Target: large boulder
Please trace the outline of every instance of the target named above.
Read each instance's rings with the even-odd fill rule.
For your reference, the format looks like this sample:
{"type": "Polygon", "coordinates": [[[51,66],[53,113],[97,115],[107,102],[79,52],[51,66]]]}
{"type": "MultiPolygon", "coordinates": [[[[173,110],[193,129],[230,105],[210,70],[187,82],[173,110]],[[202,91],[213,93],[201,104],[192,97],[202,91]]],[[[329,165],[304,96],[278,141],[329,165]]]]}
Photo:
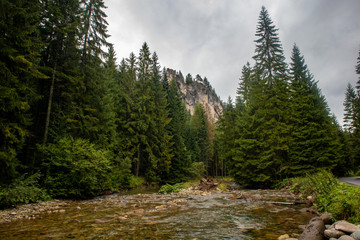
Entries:
{"type": "Polygon", "coordinates": [[[360,231],[360,229],[359,227],[344,220],[334,223],[333,226],[330,228],[335,228],[333,229],[338,230],[347,233],[351,233],[355,232],[360,231]]]}
{"type": "Polygon", "coordinates": [[[298,239],[301,240],[322,240],[324,239],[324,235],[325,226],[324,222],[321,217],[315,217],[311,219],[308,225],[306,225],[305,231],[300,235],[298,239]]]}

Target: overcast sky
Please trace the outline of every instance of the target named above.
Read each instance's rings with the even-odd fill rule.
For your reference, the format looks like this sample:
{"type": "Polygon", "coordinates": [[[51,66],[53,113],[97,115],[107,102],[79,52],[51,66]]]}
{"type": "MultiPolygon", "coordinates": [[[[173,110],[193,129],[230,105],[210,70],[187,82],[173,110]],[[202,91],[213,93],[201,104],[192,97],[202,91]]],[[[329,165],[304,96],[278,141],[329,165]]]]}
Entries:
{"type": "Polygon", "coordinates": [[[184,76],[188,74],[206,76],[222,100],[226,101],[229,96],[235,98],[242,67],[249,61],[252,65],[255,46],[255,34],[261,6],[266,7],[278,31],[284,50],[287,63],[290,62],[291,51],[294,43],[298,45],[310,70],[313,74],[332,111],[342,124],[344,95],[347,83],[355,84],[359,76],[355,75],[355,67],[360,47],[360,0],[227,0],[105,0],[109,32],[111,36],[109,40],[113,44],[117,54],[118,62],[123,58],[127,58],[131,52],[138,54],[142,44],[146,41],[152,52],[157,51],[161,66],[174,69],[182,72],[184,76]]]}

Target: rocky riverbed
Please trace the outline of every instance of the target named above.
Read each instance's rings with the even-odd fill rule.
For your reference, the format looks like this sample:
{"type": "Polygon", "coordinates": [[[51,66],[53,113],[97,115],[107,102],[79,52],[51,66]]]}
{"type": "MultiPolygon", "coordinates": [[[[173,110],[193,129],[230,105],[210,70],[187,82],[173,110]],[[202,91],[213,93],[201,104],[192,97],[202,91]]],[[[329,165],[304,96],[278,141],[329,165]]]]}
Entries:
{"type": "Polygon", "coordinates": [[[201,191],[191,188],[175,194],[137,194],[127,195],[115,194],[82,201],[55,200],[41,203],[24,205],[0,212],[0,239],[64,239],[68,238],[83,239],[190,239],[276,239],[288,233],[289,238],[297,238],[302,232],[298,225],[306,225],[315,214],[304,205],[293,205],[295,199],[293,195],[287,191],[271,190],[233,190],[224,192],[218,191],[201,191]]]}

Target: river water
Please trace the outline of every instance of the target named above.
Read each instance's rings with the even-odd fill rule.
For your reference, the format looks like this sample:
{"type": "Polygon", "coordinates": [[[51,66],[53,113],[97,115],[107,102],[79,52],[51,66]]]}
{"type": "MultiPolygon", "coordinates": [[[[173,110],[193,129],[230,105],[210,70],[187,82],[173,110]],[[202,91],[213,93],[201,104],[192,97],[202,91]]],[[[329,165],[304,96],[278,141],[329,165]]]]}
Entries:
{"type": "Polygon", "coordinates": [[[227,192],[168,194],[164,195],[155,193],[145,194],[120,195],[116,194],[83,201],[74,201],[61,207],[55,212],[44,211],[37,219],[26,219],[0,224],[0,239],[15,239],[19,240],[40,239],[208,239],[276,239],[281,235],[286,234],[300,233],[298,226],[306,224],[313,215],[306,212],[303,205],[283,205],[271,204],[266,202],[293,202],[294,200],[288,192],[272,190],[239,190],[227,192]],[[233,198],[244,194],[252,198],[247,200],[233,198]]]}

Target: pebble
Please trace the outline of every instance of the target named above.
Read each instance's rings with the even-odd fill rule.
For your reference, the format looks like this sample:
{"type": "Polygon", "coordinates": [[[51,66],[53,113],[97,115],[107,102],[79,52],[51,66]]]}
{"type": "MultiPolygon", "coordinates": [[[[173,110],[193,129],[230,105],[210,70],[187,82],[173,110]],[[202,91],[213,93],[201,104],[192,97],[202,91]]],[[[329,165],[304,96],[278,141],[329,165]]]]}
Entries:
{"type": "Polygon", "coordinates": [[[291,237],[287,234],[285,234],[280,236],[279,235],[278,240],[285,240],[290,238],[291,237]]]}

